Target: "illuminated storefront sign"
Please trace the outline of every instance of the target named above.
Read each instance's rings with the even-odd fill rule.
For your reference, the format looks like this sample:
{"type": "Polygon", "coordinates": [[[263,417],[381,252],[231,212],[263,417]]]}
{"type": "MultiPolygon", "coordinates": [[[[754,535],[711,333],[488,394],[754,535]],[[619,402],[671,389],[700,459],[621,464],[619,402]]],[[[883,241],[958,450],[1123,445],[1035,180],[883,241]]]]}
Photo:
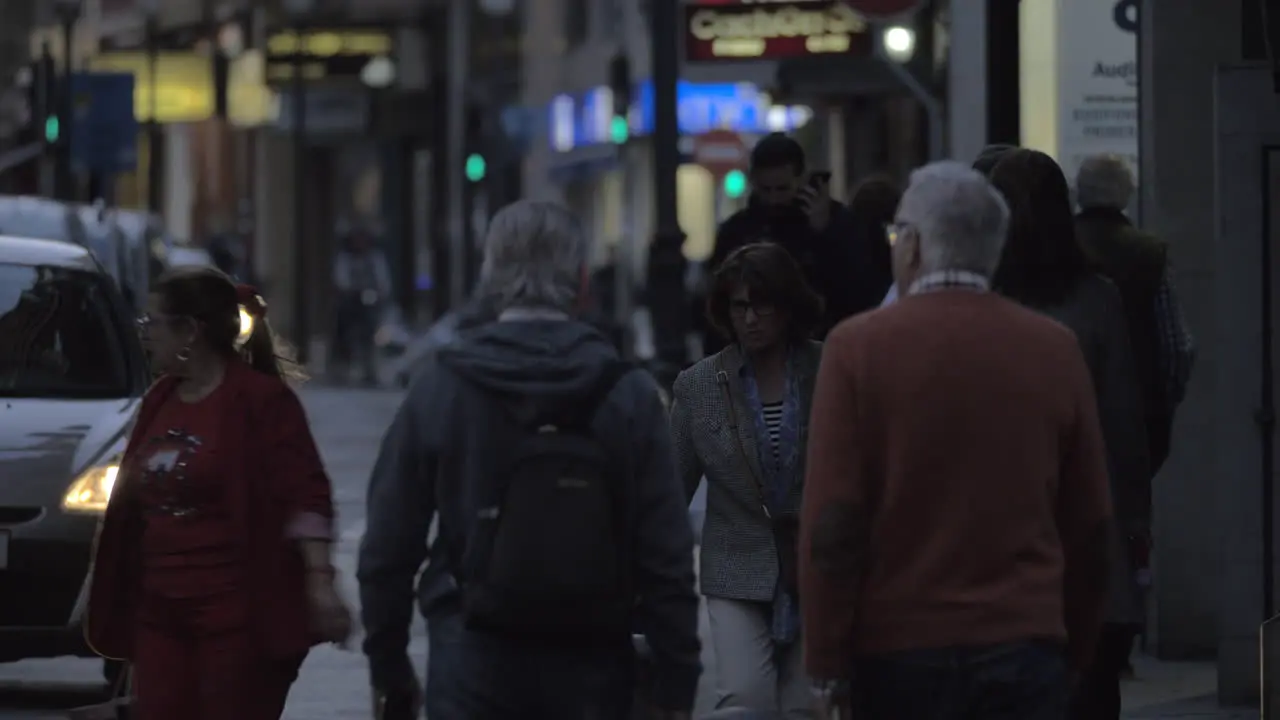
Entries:
{"type": "MultiPolygon", "coordinates": [[[[790,131],[806,124],[813,115],[808,107],[776,105],[752,83],[696,83],[681,81],[677,88],[677,110],[680,133],[687,135],[698,135],[714,129],[725,129],[748,134],[758,134],[776,131],[790,131]]],[[[613,99],[609,88],[602,86],[578,95],[560,95],[551,103],[548,114],[550,146],[556,151],[565,152],[579,147],[610,143],[609,125],[613,115],[613,99]]],[[[653,132],[654,94],[652,83],[646,79],[637,84],[633,106],[629,110],[630,135],[644,136],[653,132]]]]}
{"type": "Polygon", "coordinates": [[[777,59],[818,55],[859,55],[872,53],[873,43],[866,19],[844,3],[833,2],[792,1],[775,3],[731,5],[685,4],[685,60],[693,62],[703,61],[753,59],[777,59]]]}
{"type": "Polygon", "coordinates": [[[335,79],[339,78],[356,79],[371,59],[378,57],[391,57],[394,52],[394,40],[388,32],[378,29],[342,28],[338,29],[312,29],[300,34],[293,31],[280,31],[272,34],[267,41],[267,78],[269,82],[285,82],[293,77],[295,61],[300,60],[303,74],[308,80],[335,79]]]}
{"type": "MultiPolygon", "coordinates": [[[[154,90],[151,83],[150,65],[146,54],[141,52],[108,52],[89,59],[89,69],[95,72],[131,73],[135,78],[134,91],[135,116],[140,123],[150,120],[153,90],[157,122],[162,123],[199,122],[211,118],[215,111],[215,91],[212,64],[208,55],[191,52],[161,52],[157,58],[154,90]]],[[[231,63],[228,82],[228,119],[236,126],[255,126],[270,119],[272,112],[271,92],[262,82],[262,55],[250,50],[231,63]]]]}

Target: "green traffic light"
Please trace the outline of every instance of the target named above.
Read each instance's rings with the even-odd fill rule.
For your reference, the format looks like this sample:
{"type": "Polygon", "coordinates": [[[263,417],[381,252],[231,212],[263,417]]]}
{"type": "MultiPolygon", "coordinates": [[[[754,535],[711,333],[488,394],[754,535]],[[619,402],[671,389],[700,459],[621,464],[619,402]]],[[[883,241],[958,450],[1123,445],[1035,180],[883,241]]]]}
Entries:
{"type": "Polygon", "coordinates": [[[468,180],[472,182],[478,182],[484,178],[486,173],[486,163],[483,157],[479,154],[473,153],[466,158],[464,171],[468,180]]]}
{"type": "Polygon", "coordinates": [[[629,134],[629,129],[626,117],[619,115],[614,115],[611,119],[609,127],[609,134],[611,142],[615,144],[622,144],[627,141],[629,134]]]}
{"type": "Polygon", "coordinates": [[[60,123],[57,116],[49,116],[45,122],[44,130],[46,141],[51,142],[56,142],[60,134],[60,123]]]}
{"type": "Polygon", "coordinates": [[[739,198],[745,193],[747,184],[745,174],[740,170],[733,170],[725,175],[723,182],[723,188],[726,195],[730,198],[739,198]]]}

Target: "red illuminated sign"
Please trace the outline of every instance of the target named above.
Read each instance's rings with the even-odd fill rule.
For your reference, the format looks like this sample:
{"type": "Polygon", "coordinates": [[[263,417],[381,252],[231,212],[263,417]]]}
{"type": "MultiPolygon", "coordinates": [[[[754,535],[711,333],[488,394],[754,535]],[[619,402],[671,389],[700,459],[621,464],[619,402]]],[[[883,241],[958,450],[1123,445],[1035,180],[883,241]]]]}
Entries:
{"type": "Polygon", "coordinates": [[[685,6],[685,60],[691,62],[754,59],[776,59],[823,55],[867,55],[874,48],[866,19],[842,2],[789,1],[748,4],[689,4],[685,6]]]}
{"type": "Polygon", "coordinates": [[[917,9],[920,4],[920,0],[843,0],[843,2],[865,16],[873,18],[890,18],[904,15],[917,9]]]}
{"type": "MultiPolygon", "coordinates": [[[[886,18],[896,18],[917,10],[922,1],[919,0],[838,0],[864,16],[877,19],[886,18]]],[[[790,0],[701,0],[700,4],[721,6],[728,5],[757,5],[782,4],[790,0]]]]}

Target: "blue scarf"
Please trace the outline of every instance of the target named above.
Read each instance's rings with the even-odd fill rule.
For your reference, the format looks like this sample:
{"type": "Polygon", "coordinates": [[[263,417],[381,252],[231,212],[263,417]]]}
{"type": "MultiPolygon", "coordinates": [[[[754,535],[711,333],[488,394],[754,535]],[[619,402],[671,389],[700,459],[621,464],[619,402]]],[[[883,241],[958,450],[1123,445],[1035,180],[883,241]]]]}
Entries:
{"type": "MultiPolygon", "coordinates": [[[[758,463],[762,471],[761,485],[765,495],[762,499],[772,515],[795,510],[790,501],[791,490],[800,480],[801,459],[803,451],[800,440],[800,426],[802,418],[799,386],[796,380],[792,359],[789,353],[785,371],[786,380],[778,445],[776,455],[770,440],[757,380],[749,363],[743,366],[743,389],[754,423],[758,463]]],[[[798,638],[800,627],[798,603],[784,590],[779,582],[775,589],[771,627],[772,635],[775,643],[792,643],[798,638]]]]}
{"type": "Polygon", "coordinates": [[[743,368],[743,388],[754,423],[758,461],[764,475],[761,480],[766,497],[762,499],[773,513],[796,510],[788,505],[789,494],[799,478],[801,454],[800,437],[801,410],[799,387],[795,379],[792,361],[789,356],[786,365],[786,383],[784,393],[781,424],[779,431],[779,443],[776,454],[770,441],[758,384],[751,366],[747,363],[743,368]]]}

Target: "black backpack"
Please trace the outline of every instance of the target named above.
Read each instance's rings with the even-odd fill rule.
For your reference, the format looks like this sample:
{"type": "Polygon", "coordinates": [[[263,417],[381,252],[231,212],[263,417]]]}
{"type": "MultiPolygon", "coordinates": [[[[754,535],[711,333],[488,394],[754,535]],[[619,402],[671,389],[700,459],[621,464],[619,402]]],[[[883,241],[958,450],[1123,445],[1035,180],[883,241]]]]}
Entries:
{"type": "Polygon", "coordinates": [[[612,452],[594,435],[592,425],[606,397],[632,367],[620,361],[610,364],[585,395],[532,402],[525,398],[494,397],[508,427],[494,429],[501,441],[486,473],[474,475],[465,545],[458,563],[464,620],[468,628],[508,636],[549,640],[559,643],[606,642],[629,632],[634,602],[628,558],[626,498],[629,463],[612,452]]]}

